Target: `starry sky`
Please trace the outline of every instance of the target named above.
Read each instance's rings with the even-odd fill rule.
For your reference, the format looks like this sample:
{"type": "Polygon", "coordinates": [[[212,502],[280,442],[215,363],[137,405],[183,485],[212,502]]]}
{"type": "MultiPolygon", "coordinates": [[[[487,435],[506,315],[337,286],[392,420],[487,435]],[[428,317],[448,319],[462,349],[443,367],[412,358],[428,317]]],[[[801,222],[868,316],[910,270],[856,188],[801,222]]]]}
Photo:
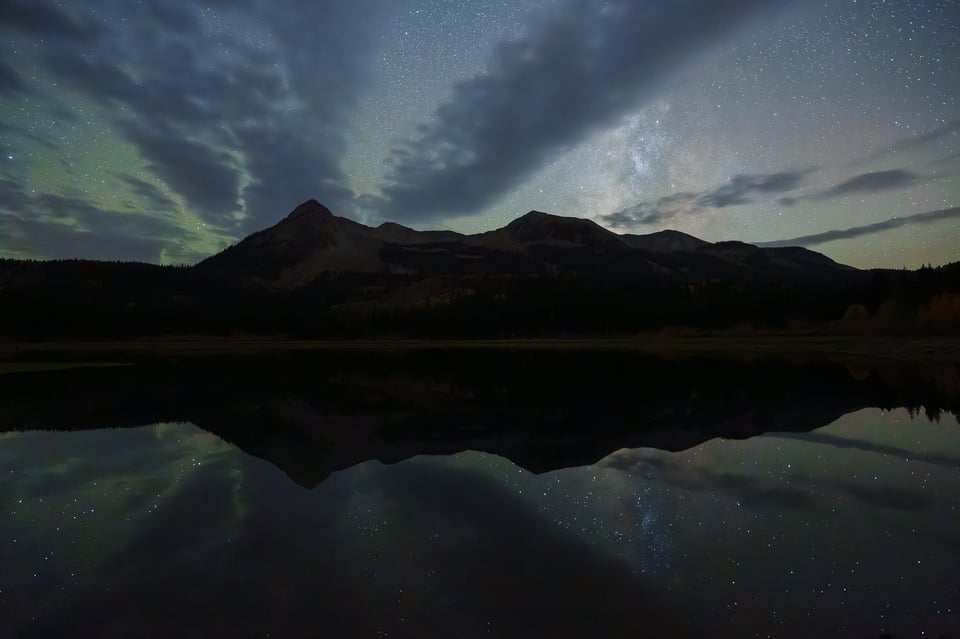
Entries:
{"type": "Polygon", "coordinates": [[[20,258],[95,258],[190,264],[280,220],[298,203],[314,197],[337,213],[373,225],[389,219],[414,227],[476,232],[498,227],[532,209],[589,218],[617,232],[647,233],[671,227],[707,239],[803,245],[858,267],[899,267],[960,260],[960,5],[954,0],[333,0],[86,1],[0,0],[0,256],[20,258]]]}

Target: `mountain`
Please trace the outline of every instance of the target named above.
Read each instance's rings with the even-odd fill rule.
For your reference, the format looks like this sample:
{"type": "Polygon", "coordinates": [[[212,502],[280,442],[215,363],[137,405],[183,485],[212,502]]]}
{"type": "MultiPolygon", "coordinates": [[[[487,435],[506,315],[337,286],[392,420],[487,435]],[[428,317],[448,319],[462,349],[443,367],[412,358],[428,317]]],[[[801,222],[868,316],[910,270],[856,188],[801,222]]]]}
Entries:
{"type": "Polygon", "coordinates": [[[287,289],[303,286],[328,273],[374,273],[392,270],[391,266],[380,253],[387,244],[408,246],[461,241],[465,236],[451,231],[419,231],[391,222],[373,228],[334,214],[316,200],[310,200],[300,205],[276,225],[255,233],[218,254],[204,260],[197,265],[197,271],[222,279],[262,283],[287,289]]]}
{"type": "Polygon", "coordinates": [[[673,230],[665,230],[659,232],[643,235],[625,234],[620,236],[625,243],[632,248],[642,249],[655,252],[690,252],[709,245],[708,242],[682,232],[673,230]]]}
{"type": "Polygon", "coordinates": [[[537,211],[530,211],[502,228],[472,237],[470,241],[477,244],[495,249],[524,251],[537,246],[563,248],[588,248],[603,251],[622,251],[628,248],[621,237],[600,226],[591,220],[559,216],[537,211]]]}
{"type": "MultiPolygon", "coordinates": [[[[748,325],[770,328],[793,326],[824,327],[843,318],[850,305],[862,305],[870,317],[884,308],[881,330],[912,331],[935,295],[960,293],[960,266],[915,271],[861,271],[801,247],[768,248],[735,241],[711,243],[674,230],[643,235],[618,235],[589,220],[532,211],[495,230],[468,236],[450,231],[420,231],[390,222],[373,227],[337,215],[315,200],[308,200],[277,223],[190,267],[79,261],[40,262],[0,260],[0,307],[15,310],[0,314],[0,339],[86,338],[109,339],[149,335],[262,334],[308,337],[493,337],[630,333],[674,327],[717,329],[748,325]]],[[[955,324],[939,318],[936,331],[955,324]]]]}
{"type": "Polygon", "coordinates": [[[375,272],[381,270],[384,265],[377,256],[382,242],[370,228],[346,218],[334,216],[330,210],[313,199],[295,208],[288,216],[272,227],[255,233],[220,253],[199,263],[196,267],[198,271],[224,279],[268,282],[284,288],[296,288],[312,281],[318,274],[328,271],[375,272]]]}
{"type": "Polygon", "coordinates": [[[438,242],[449,242],[462,240],[465,236],[457,232],[442,230],[419,231],[391,222],[384,222],[373,230],[382,241],[400,244],[422,244],[438,242]]]}
{"type": "Polygon", "coordinates": [[[574,272],[631,272],[634,279],[678,278],[682,279],[785,280],[825,277],[824,270],[853,271],[821,255],[801,248],[762,248],[739,242],[710,243],[677,231],[663,231],[647,235],[618,235],[589,220],[532,211],[495,230],[468,236],[449,231],[418,231],[389,221],[374,228],[336,215],[313,199],[299,206],[275,226],[256,233],[196,266],[198,271],[221,279],[266,285],[282,289],[297,289],[331,274],[397,274],[436,277],[513,273],[574,272]]]}
{"type": "Polygon", "coordinates": [[[800,247],[761,248],[751,244],[735,241],[726,241],[700,246],[698,250],[744,266],[767,266],[778,265],[790,268],[812,267],[833,269],[856,270],[851,267],[842,265],[819,253],[800,247]]]}

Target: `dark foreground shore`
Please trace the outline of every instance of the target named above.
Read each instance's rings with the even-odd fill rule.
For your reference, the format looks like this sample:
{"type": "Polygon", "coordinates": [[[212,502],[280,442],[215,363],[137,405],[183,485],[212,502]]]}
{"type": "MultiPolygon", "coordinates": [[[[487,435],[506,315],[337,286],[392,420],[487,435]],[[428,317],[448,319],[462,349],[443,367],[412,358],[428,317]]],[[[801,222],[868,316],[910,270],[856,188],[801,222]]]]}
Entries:
{"type": "Polygon", "coordinates": [[[960,337],[888,337],[761,335],[744,336],[674,336],[648,335],[602,338],[468,339],[415,340],[411,339],[334,340],[294,340],[279,338],[246,338],[178,337],[112,341],[65,341],[31,342],[0,341],[0,360],[17,361],[42,360],[85,361],[116,361],[131,357],[264,354],[294,352],[398,352],[468,350],[551,351],[631,351],[666,356],[715,356],[731,358],[829,356],[846,357],[853,356],[906,361],[960,362],[960,337]]]}

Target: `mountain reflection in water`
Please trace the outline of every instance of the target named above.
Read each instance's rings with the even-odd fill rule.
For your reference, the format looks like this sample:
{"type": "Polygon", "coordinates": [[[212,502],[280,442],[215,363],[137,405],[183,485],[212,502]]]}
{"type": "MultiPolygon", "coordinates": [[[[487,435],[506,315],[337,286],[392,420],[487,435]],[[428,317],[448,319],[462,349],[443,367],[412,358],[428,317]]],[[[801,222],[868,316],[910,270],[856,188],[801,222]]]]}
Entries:
{"type": "Polygon", "coordinates": [[[960,435],[957,367],[894,367],[868,362],[660,360],[634,355],[580,353],[521,355],[452,353],[427,355],[248,358],[145,363],[132,368],[61,371],[4,376],[0,399],[0,532],[0,637],[97,636],[631,636],[658,631],[674,636],[911,636],[955,631],[960,621],[960,516],[960,435]]]}

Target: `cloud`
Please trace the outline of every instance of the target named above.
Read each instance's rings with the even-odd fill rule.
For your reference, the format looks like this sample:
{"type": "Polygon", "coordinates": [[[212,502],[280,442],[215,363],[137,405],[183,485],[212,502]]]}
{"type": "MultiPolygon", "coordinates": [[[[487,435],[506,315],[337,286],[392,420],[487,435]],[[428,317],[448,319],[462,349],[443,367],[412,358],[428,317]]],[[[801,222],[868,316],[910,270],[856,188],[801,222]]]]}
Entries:
{"type": "Polygon", "coordinates": [[[2,253],[15,257],[27,255],[34,259],[56,259],[67,258],[116,261],[157,262],[161,252],[168,242],[164,239],[128,234],[118,229],[105,229],[97,232],[73,228],[66,224],[34,220],[26,220],[0,213],[0,232],[6,237],[2,253]]]}
{"type": "MultiPolygon", "coordinates": [[[[63,6],[46,1],[8,0],[0,30],[41,43],[36,53],[40,77],[51,77],[56,92],[71,91],[82,95],[98,107],[104,120],[139,151],[149,172],[161,180],[207,223],[233,236],[272,224],[307,197],[318,197],[332,206],[348,207],[354,201],[339,162],[345,151],[349,120],[364,88],[375,49],[370,46],[383,1],[361,10],[350,0],[330,0],[319,4],[299,0],[215,2],[202,6],[170,0],[141,3],[119,3],[106,0],[63,6]]],[[[167,205],[130,182],[120,177],[135,198],[147,205],[167,205]]],[[[0,87],[11,85],[0,67],[0,87]]]]}
{"type": "Polygon", "coordinates": [[[711,192],[702,194],[697,200],[701,208],[724,208],[729,206],[746,204],[751,202],[750,196],[755,193],[766,194],[780,193],[794,190],[799,187],[805,177],[812,169],[807,170],[760,175],[738,175],[733,177],[729,183],[711,192]]]}
{"type": "Polygon", "coordinates": [[[729,182],[714,189],[700,192],[681,192],[669,195],[650,202],[643,202],[623,210],[600,217],[600,222],[617,228],[626,228],[663,222],[681,215],[696,215],[711,209],[717,209],[750,203],[756,194],[768,196],[797,189],[803,182],[806,176],[817,169],[811,168],[781,172],[769,174],[743,174],[734,176],[729,182]]]}
{"type": "MultiPolygon", "coordinates": [[[[4,240],[0,254],[17,257],[28,256],[42,259],[71,258],[158,262],[162,250],[169,249],[176,254],[183,254],[182,243],[192,238],[192,233],[180,227],[170,216],[105,209],[82,197],[68,197],[49,193],[33,195],[25,191],[21,184],[13,180],[0,180],[0,236],[4,240]]],[[[139,183],[134,188],[144,193],[151,193],[150,188],[157,188],[133,178],[128,178],[139,183]]],[[[158,189],[150,197],[162,196],[158,189]]]]}
{"type": "Polygon", "coordinates": [[[189,34],[200,35],[204,29],[200,14],[181,4],[176,4],[156,1],[147,4],[144,8],[152,21],[158,26],[180,34],[189,34]]]}
{"type": "Polygon", "coordinates": [[[154,212],[174,212],[177,208],[176,203],[164,194],[163,191],[153,184],[129,175],[121,175],[120,180],[128,186],[141,205],[141,209],[154,212]]]}
{"type": "Polygon", "coordinates": [[[793,197],[784,197],[777,200],[778,204],[785,207],[792,207],[803,201],[824,201],[852,195],[867,195],[909,188],[923,183],[929,179],[915,174],[910,171],[900,168],[865,173],[853,176],[842,182],[819,192],[793,197]]]}
{"type": "Polygon", "coordinates": [[[892,456],[909,461],[918,461],[956,470],[960,469],[960,458],[951,456],[912,450],[891,446],[862,439],[847,438],[820,432],[798,434],[790,433],[782,433],[768,434],[769,437],[814,443],[841,449],[852,449],[892,456]]]}
{"type": "Polygon", "coordinates": [[[654,457],[646,449],[637,449],[603,459],[601,465],[619,470],[630,475],[639,475],[648,481],[654,481],[673,488],[690,491],[707,493],[711,495],[721,494],[754,508],[788,508],[807,511],[816,510],[820,508],[810,491],[800,485],[780,484],[761,477],[754,477],[702,468],[689,467],[671,457],[654,457]]]}
{"type": "MultiPolygon", "coordinates": [[[[711,190],[700,192],[682,192],[666,196],[650,202],[642,202],[629,208],[599,217],[600,222],[615,228],[628,229],[632,227],[661,223],[682,215],[697,215],[711,210],[752,203],[756,195],[770,196],[793,191],[802,186],[806,176],[816,171],[816,167],[768,174],[736,175],[728,183],[711,190]]],[[[780,197],[776,201],[780,206],[791,207],[808,200],[823,201],[851,195],[864,195],[908,188],[922,183],[928,179],[904,169],[892,169],[859,174],[831,187],[812,194],[780,197]]]]}
{"type": "Polygon", "coordinates": [[[39,135],[37,135],[20,127],[0,122],[0,135],[9,134],[13,137],[17,137],[27,139],[48,150],[58,151],[60,147],[53,142],[39,135]]]}
{"type": "Polygon", "coordinates": [[[26,209],[30,206],[31,200],[29,196],[25,194],[22,184],[10,177],[5,178],[0,178],[0,210],[15,211],[26,209]]]}
{"type": "MultiPolygon", "coordinates": [[[[869,506],[908,512],[918,512],[929,509],[936,502],[933,498],[921,492],[904,489],[889,485],[883,486],[873,486],[866,484],[859,484],[848,481],[836,480],[830,481],[810,482],[819,486],[845,494],[869,506]]],[[[796,474],[792,476],[792,483],[801,482],[808,479],[804,476],[796,474]]]]}
{"type": "Polygon", "coordinates": [[[3,11],[3,20],[0,24],[0,30],[10,30],[22,32],[40,38],[68,39],[79,42],[89,42],[98,39],[103,32],[99,23],[90,17],[80,18],[61,6],[57,6],[46,0],[4,0],[3,11]]]}
{"type": "Polygon", "coordinates": [[[866,225],[830,231],[788,239],[762,243],[757,246],[771,247],[794,246],[812,246],[836,240],[851,239],[882,232],[906,226],[918,224],[928,224],[950,219],[960,218],[960,206],[901,217],[895,217],[884,221],[866,225]]]}
{"type": "Polygon", "coordinates": [[[898,153],[922,148],[960,132],[960,118],[946,123],[942,126],[925,133],[905,137],[882,149],[866,157],[861,163],[865,163],[898,153]]]}
{"type": "Polygon", "coordinates": [[[147,131],[143,126],[129,126],[128,139],[135,143],[148,161],[147,168],[170,185],[172,189],[190,202],[207,221],[224,226],[228,224],[231,214],[239,210],[239,194],[241,175],[231,155],[226,152],[196,141],[183,138],[171,133],[147,131]]]}
{"type": "Polygon", "coordinates": [[[960,160],[960,152],[956,153],[953,153],[938,159],[932,162],[932,164],[939,165],[949,164],[960,160]]]}
{"type": "Polygon", "coordinates": [[[799,474],[791,474],[782,479],[772,481],[769,477],[737,474],[690,466],[672,457],[653,457],[648,450],[636,449],[606,459],[600,464],[633,475],[642,475],[644,479],[679,489],[716,495],[720,494],[754,509],[789,508],[796,510],[825,510],[827,506],[817,496],[829,491],[848,496],[870,506],[909,512],[917,512],[930,508],[935,502],[924,494],[889,486],[874,487],[837,479],[821,479],[799,474]]]}
{"type": "Polygon", "coordinates": [[[12,97],[21,94],[31,93],[29,89],[14,69],[6,63],[0,60],[0,96],[6,95],[12,97]]]}
{"type": "Polygon", "coordinates": [[[571,147],[596,131],[611,125],[654,94],[671,72],[760,8],[779,3],[759,0],[679,0],[675,2],[636,2],[632,0],[611,0],[599,8],[591,0],[570,0],[519,40],[502,43],[483,73],[456,86],[451,97],[438,107],[431,122],[422,126],[418,140],[397,146],[383,191],[387,203],[383,212],[398,220],[427,220],[444,216],[476,213],[562,151],[571,147]]]}
{"type": "Polygon", "coordinates": [[[295,194],[309,192],[313,197],[339,213],[352,211],[354,194],[342,185],[345,181],[336,158],[327,151],[315,148],[294,131],[274,131],[262,128],[238,131],[238,138],[247,153],[247,167],[253,179],[243,192],[247,210],[252,213],[245,226],[244,232],[258,231],[270,217],[293,208],[291,201],[295,194]]]}
{"type": "Polygon", "coordinates": [[[681,214],[693,214],[701,210],[697,202],[699,196],[695,193],[682,192],[660,198],[652,202],[642,202],[623,210],[600,217],[601,223],[618,228],[628,228],[634,226],[659,223],[674,218],[681,214]]]}
{"type": "Polygon", "coordinates": [[[866,173],[854,176],[832,187],[812,196],[813,199],[823,200],[858,194],[870,194],[912,187],[920,181],[919,177],[912,172],[902,169],[893,169],[866,173]]]}

